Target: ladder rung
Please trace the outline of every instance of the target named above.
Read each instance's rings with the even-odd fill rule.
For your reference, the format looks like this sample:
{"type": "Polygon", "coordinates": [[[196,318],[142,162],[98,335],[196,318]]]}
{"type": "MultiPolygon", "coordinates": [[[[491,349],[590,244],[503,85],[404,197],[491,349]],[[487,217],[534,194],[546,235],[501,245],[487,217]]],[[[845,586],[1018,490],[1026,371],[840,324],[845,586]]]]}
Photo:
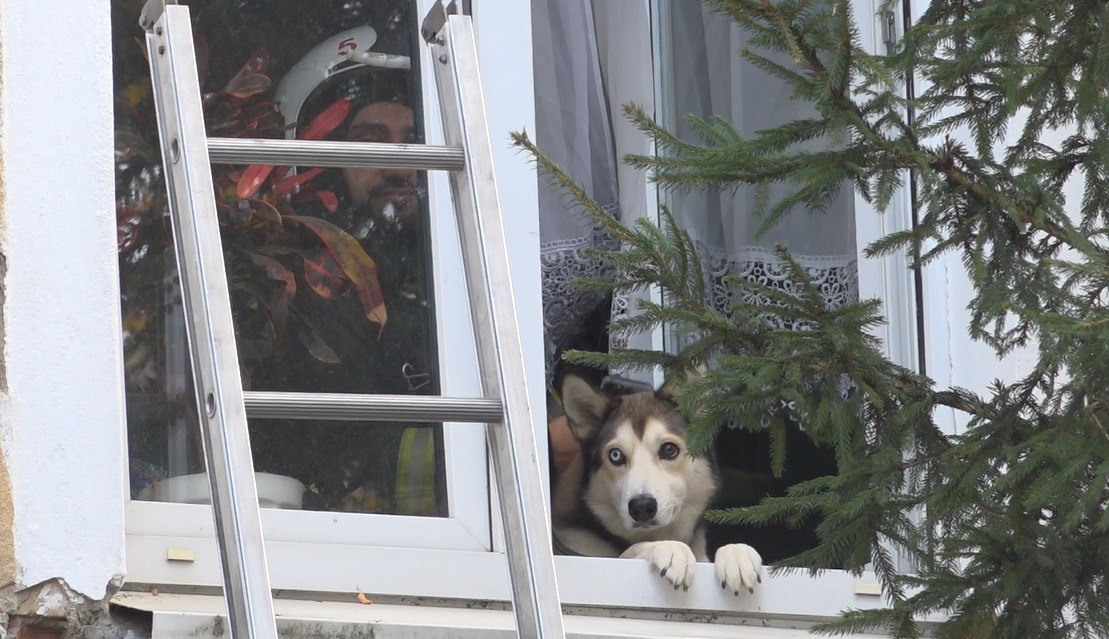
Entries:
{"type": "Polygon", "coordinates": [[[465,167],[464,150],[459,147],[435,145],[332,141],[226,138],[207,138],[210,161],[217,164],[267,164],[283,166],[403,168],[409,169],[458,171],[465,167]]]}
{"type": "Polygon", "coordinates": [[[446,422],[500,423],[503,418],[503,408],[500,400],[485,398],[455,398],[436,396],[404,395],[316,393],[256,391],[242,393],[248,417],[305,420],[446,422]]]}

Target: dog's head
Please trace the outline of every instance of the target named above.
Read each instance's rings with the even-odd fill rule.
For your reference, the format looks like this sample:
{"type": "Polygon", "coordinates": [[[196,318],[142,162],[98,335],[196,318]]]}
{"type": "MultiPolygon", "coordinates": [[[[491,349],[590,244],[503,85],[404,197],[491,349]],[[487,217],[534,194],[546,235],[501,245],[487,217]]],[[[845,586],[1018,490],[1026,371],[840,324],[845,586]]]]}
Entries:
{"type": "Polygon", "coordinates": [[[716,479],[710,461],[704,457],[693,457],[687,452],[686,421],[678,414],[672,401],[645,386],[606,382],[599,388],[574,375],[568,375],[562,383],[562,400],[572,433],[581,445],[587,468],[583,496],[586,505],[609,531],[627,540],[649,539],[652,532],[667,528],[679,519],[691,526],[695,525],[716,488],[716,479]]]}

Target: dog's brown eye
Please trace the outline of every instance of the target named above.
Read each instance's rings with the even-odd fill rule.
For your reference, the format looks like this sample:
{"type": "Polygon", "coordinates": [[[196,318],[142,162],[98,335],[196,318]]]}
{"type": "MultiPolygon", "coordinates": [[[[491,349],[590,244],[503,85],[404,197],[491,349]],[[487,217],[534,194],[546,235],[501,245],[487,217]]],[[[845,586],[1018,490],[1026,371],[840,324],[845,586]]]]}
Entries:
{"type": "Polygon", "coordinates": [[[664,460],[671,460],[676,458],[680,451],[679,447],[675,444],[671,442],[667,442],[662,444],[659,450],[659,457],[664,460]]]}
{"type": "Polygon", "coordinates": [[[609,451],[608,456],[609,461],[614,465],[619,466],[626,464],[626,458],[624,454],[619,448],[614,448],[609,451]]]}

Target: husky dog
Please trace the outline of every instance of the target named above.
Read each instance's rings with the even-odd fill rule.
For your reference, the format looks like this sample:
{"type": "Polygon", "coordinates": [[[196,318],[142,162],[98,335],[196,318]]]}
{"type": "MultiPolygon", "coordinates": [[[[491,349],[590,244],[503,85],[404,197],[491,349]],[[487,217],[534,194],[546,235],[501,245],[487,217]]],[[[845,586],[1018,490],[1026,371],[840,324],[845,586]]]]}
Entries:
{"type": "MultiPolygon", "coordinates": [[[[564,410],[572,433],[581,446],[581,453],[556,477],[553,493],[554,534],[565,550],[583,555],[647,559],[675,588],[689,589],[696,561],[708,561],[702,517],[720,483],[711,457],[689,455],[686,444],[686,423],[663,391],[606,380],[599,389],[579,376],[566,375],[561,390],[564,410]]],[[[715,556],[715,574],[722,587],[738,595],[742,589],[752,593],[762,574],[761,556],[747,544],[729,544],[718,549],[715,556]]]]}

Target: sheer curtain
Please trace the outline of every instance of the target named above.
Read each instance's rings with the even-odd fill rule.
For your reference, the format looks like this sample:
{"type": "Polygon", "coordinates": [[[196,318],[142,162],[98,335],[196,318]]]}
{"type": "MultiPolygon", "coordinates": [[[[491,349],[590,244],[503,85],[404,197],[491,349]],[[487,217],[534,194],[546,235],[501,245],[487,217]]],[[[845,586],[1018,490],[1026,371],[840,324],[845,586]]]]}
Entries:
{"type": "MultiPolygon", "coordinates": [[[[804,115],[804,107],[790,98],[790,89],[738,57],[747,37],[727,16],[693,0],[672,1],[669,15],[655,16],[661,29],[668,30],[669,55],[661,56],[661,69],[654,68],[650,0],[532,0],[536,99],[536,139],[540,147],[592,194],[593,198],[626,221],[653,214],[645,175],[619,161],[625,153],[649,153],[651,142],[627,122],[620,109],[628,102],[654,112],[656,75],[664,74],[671,91],[658,111],[672,114],[669,125],[685,137],[694,136],[684,115],[721,116],[746,134],[804,115]]],[[[725,311],[738,293],[724,282],[728,274],[748,278],[789,291],[795,286],[772,251],[776,244],[786,245],[822,290],[830,307],[858,299],[853,201],[847,186],[825,216],[791,215],[762,237],[754,237],[760,221],[754,217],[754,189],[738,188],[669,195],[673,214],[699,245],[711,281],[714,305],[725,311]]],[[[602,300],[569,284],[575,277],[600,273],[602,266],[586,258],[582,249],[610,242],[558,192],[543,184],[540,193],[541,245],[548,378],[555,359],[602,300]]],[[[614,338],[614,347],[650,347],[649,335],[614,338]]],[[[633,311],[634,301],[614,299],[613,315],[633,311]]]]}
{"type": "MultiPolygon", "coordinates": [[[[785,245],[819,287],[827,304],[833,308],[859,299],[853,201],[850,185],[846,185],[824,215],[814,216],[798,211],[786,216],[764,235],[755,237],[761,221],[756,215],[756,189],[741,185],[734,189],[691,192],[673,196],[672,210],[677,221],[691,234],[705,259],[715,306],[725,311],[738,292],[724,283],[726,275],[738,276],[791,292],[795,284],[772,251],[777,244],[785,245]]],[[[746,45],[746,33],[726,15],[698,2],[673,2],[669,22],[672,35],[668,74],[672,88],[668,111],[674,115],[671,124],[683,138],[696,139],[685,115],[690,114],[703,118],[720,115],[745,135],[811,114],[811,107],[792,99],[789,86],[752,65],[738,54],[746,45]]],[[[771,190],[770,202],[787,194],[788,186],[771,190]]],[[[777,61],[788,66],[788,58],[777,61]]]]}
{"type": "MultiPolygon", "coordinates": [[[[619,160],[626,152],[645,153],[651,143],[621,116],[621,106],[629,102],[649,106],[654,100],[649,0],[532,0],[535,75],[536,139],[539,147],[586,189],[598,203],[625,221],[645,215],[648,208],[645,173],[629,168],[619,160]]],[[[604,267],[584,254],[589,247],[613,247],[610,239],[556,189],[542,183],[539,196],[546,359],[549,382],[556,359],[584,327],[583,323],[606,300],[571,285],[575,278],[601,274],[604,267]]]]}

